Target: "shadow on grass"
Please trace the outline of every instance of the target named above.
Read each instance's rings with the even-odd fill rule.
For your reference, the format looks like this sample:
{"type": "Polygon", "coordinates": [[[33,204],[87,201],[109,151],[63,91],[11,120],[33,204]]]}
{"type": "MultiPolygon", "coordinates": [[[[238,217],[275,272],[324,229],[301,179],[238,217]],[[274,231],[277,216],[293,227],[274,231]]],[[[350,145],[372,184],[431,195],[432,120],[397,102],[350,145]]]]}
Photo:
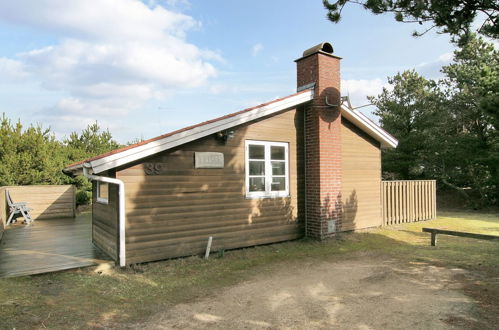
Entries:
{"type": "MultiPolygon", "coordinates": [[[[182,258],[145,264],[122,270],[114,269],[106,275],[100,275],[88,269],[21,278],[0,280],[0,300],[2,304],[2,317],[0,321],[0,328],[64,327],[71,323],[74,327],[116,327],[122,324],[139,322],[174,305],[209,296],[223,288],[243,282],[260,274],[266,274],[285,269],[299,269],[324,262],[337,262],[356,259],[363,255],[392,257],[403,263],[420,262],[443,267],[458,267],[491,274],[499,263],[499,244],[472,240],[463,241],[442,239],[436,248],[421,244],[411,244],[380,233],[401,234],[384,229],[370,232],[342,234],[337,239],[321,242],[304,239],[278,244],[228,251],[223,258],[202,259],[198,257],[182,258]],[[53,291],[47,288],[58,286],[53,291]]],[[[420,233],[404,230],[400,232],[421,238],[420,233]]]]}

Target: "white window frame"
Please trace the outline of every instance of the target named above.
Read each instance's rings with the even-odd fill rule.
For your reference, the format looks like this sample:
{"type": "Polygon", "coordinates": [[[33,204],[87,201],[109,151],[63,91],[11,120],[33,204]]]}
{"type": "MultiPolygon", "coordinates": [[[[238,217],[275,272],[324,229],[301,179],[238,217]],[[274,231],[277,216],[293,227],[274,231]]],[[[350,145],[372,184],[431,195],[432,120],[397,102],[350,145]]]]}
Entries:
{"type": "Polygon", "coordinates": [[[109,204],[109,187],[110,189],[109,183],[106,182],[96,181],[97,186],[96,193],[97,194],[96,199],[97,202],[103,204],[109,204]],[[104,198],[100,197],[100,185],[103,184],[107,184],[108,188],[107,198],[104,198]]]}
{"type": "Polygon", "coordinates": [[[262,141],[254,140],[245,140],[245,182],[246,198],[250,199],[259,198],[277,198],[288,197],[290,196],[289,189],[289,143],[285,142],[262,141]],[[265,148],[264,154],[265,170],[265,191],[249,191],[249,184],[250,180],[249,169],[249,145],[263,145],[265,148]],[[270,150],[271,146],[285,147],[285,180],[286,182],[284,191],[271,191],[272,173],[271,158],[270,160],[271,154],[270,150]]]}

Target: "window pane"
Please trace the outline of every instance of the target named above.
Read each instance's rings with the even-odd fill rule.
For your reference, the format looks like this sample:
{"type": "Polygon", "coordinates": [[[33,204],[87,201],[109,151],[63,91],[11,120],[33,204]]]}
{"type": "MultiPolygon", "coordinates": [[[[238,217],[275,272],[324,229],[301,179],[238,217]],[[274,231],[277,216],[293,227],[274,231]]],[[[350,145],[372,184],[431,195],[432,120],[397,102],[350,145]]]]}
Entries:
{"type": "Polygon", "coordinates": [[[250,192],[259,191],[265,191],[265,178],[262,178],[259,177],[255,178],[249,178],[249,190],[250,192]]]}
{"type": "Polygon", "coordinates": [[[274,160],[285,160],[285,147],[281,146],[271,146],[271,159],[274,160]]]}
{"type": "Polygon", "coordinates": [[[265,162],[263,161],[249,161],[249,175],[265,175],[265,162]]]}
{"type": "Polygon", "coordinates": [[[102,199],[108,199],[108,183],[100,182],[98,182],[99,186],[99,195],[98,197],[102,199]]]}
{"type": "Polygon", "coordinates": [[[249,158],[252,159],[264,159],[265,148],[264,145],[249,145],[249,158]]]}
{"type": "Polygon", "coordinates": [[[272,178],[271,189],[273,191],[282,191],[286,190],[286,179],[283,177],[274,177],[272,178]]]}
{"type": "Polygon", "coordinates": [[[273,161],[272,163],[271,161],[272,167],[272,175],[285,175],[285,162],[281,162],[273,161]]]}

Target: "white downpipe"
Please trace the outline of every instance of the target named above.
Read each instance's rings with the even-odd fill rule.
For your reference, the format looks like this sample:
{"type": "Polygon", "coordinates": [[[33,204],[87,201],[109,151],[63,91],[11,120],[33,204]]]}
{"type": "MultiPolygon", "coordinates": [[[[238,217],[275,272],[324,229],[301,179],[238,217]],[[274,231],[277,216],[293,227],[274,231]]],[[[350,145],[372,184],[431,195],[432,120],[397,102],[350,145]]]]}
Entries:
{"type": "Polygon", "coordinates": [[[119,259],[120,267],[126,266],[126,260],[125,237],[125,192],[124,181],[114,178],[93,175],[88,173],[88,164],[83,164],[83,175],[87,178],[91,180],[114,184],[118,185],[119,189],[119,194],[118,192],[119,200],[119,259]]]}

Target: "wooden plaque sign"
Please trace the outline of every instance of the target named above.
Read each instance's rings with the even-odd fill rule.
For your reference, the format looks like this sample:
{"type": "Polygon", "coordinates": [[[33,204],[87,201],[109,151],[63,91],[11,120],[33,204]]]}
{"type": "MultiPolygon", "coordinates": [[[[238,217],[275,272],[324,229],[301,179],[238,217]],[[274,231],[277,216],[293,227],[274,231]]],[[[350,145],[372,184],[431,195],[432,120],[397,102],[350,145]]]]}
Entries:
{"type": "Polygon", "coordinates": [[[224,168],[224,157],[223,153],[213,152],[195,152],[195,168],[224,168]]]}

